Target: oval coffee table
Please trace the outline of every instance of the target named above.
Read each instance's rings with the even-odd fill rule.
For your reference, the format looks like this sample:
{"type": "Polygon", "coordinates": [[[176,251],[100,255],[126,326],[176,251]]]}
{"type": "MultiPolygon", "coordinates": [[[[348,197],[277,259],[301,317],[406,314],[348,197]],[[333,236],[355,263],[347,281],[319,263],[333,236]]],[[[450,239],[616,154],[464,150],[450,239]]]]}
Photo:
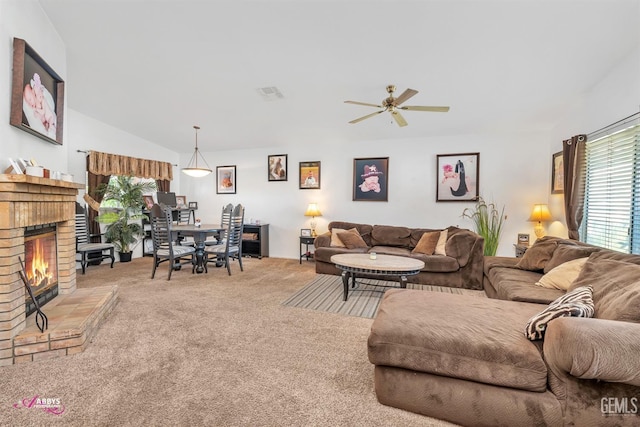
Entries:
{"type": "Polygon", "coordinates": [[[343,270],[342,275],[344,290],[344,301],[348,301],[349,279],[351,279],[352,288],[356,287],[356,275],[363,274],[378,276],[398,276],[399,283],[401,288],[406,288],[407,280],[407,276],[418,274],[425,265],[422,261],[407,257],[378,254],[375,259],[370,259],[370,254],[340,254],[331,256],[331,260],[337,268],[343,270]]]}

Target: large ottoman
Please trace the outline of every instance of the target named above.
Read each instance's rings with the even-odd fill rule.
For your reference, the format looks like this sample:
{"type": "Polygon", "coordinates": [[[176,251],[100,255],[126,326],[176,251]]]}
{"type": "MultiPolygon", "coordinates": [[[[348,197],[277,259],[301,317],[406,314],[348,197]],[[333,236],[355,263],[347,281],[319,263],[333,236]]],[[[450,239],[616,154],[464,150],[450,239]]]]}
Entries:
{"type": "Polygon", "coordinates": [[[523,331],[528,319],[545,307],[538,304],[496,300],[481,297],[402,289],[393,289],[386,292],[381,303],[368,340],[369,361],[375,365],[375,389],[378,400],[384,404],[460,424],[477,426],[562,425],[562,412],[560,403],[547,388],[547,367],[542,357],[539,346],[525,338],[523,331]]]}

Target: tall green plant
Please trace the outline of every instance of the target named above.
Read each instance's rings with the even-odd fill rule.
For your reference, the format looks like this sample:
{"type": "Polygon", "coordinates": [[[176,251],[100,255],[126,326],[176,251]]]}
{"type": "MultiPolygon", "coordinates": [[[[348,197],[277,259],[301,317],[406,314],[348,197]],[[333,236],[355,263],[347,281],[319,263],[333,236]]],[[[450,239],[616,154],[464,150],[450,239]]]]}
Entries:
{"type": "Polygon", "coordinates": [[[144,229],[139,221],[146,217],[142,213],[144,205],[143,195],[156,190],[155,183],[136,180],[130,176],[117,176],[106,185],[99,187],[97,192],[103,195],[105,201],[114,201],[118,207],[113,211],[104,212],[96,217],[97,221],[106,225],[105,234],[106,239],[114,244],[119,252],[130,253],[144,233],[144,229]]]}
{"type": "Polygon", "coordinates": [[[504,205],[499,212],[494,203],[486,203],[481,196],[476,203],[474,208],[465,208],[461,216],[471,219],[474,223],[475,231],[484,238],[485,243],[484,248],[484,255],[489,256],[495,256],[497,251],[504,221],[506,219],[504,215],[504,205]]]}

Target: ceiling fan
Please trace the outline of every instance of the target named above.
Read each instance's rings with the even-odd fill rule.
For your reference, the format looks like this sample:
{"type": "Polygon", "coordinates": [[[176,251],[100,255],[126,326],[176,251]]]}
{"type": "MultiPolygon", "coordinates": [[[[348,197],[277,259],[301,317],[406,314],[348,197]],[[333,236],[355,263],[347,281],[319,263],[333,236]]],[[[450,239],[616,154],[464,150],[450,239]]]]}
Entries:
{"type": "Polygon", "coordinates": [[[354,124],[384,112],[389,111],[399,126],[402,127],[408,124],[398,110],[428,111],[431,112],[448,112],[450,107],[436,106],[399,106],[403,103],[418,93],[418,91],[411,89],[407,89],[399,96],[396,98],[392,95],[396,89],[395,85],[389,85],[385,88],[389,95],[389,96],[382,101],[381,105],[354,101],[344,101],[345,103],[382,108],[382,110],[364,116],[351,121],[349,123],[354,124]]]}

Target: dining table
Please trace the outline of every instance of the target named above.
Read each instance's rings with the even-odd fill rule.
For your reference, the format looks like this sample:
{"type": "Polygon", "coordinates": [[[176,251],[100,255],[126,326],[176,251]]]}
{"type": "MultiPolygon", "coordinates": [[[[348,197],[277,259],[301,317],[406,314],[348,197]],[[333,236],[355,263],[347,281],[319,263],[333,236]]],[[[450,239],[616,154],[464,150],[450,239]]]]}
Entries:
{"type": "Polygon", "coordinates": [[[190,236],[194,239],[196,251],[196,271],[198,274],[202,273],[205,269],[204,265],[205,261],[205,241],[208,236],[215,235],[220,236],[220,232],[226,230],[227,227],[220,224],[202,224],[198,225],[194,224],[181,224],[179,225],[173,225],[171,229],[172,232],[185,236],[190,236]]]}

